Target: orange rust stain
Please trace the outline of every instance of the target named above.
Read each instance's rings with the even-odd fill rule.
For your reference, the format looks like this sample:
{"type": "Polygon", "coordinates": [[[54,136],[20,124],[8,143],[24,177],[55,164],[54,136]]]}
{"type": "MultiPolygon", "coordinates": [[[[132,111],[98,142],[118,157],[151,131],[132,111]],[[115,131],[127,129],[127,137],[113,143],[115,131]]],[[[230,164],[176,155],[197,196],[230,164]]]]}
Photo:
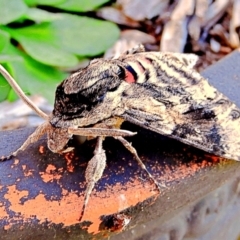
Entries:
{"type": "MultiPolygon", "coordinates": [[[[143,183],[136,179],[133,179],[132,182],[129,181],[123,185],[119,183],[112,187],[106,187],[106,190],[99,192],[93,191],[84,215],[83,220],[89,221],[93,222],[88,229],[88,232],[96,233],[100,231],[98,229],[100,222],[99,217],[102,215],[106,215],[113,214],[131,206],[135,206],[136,204],[145,200],[150,197],[158,195],[158,192],[154,191],[155,186],[148,181],[143,183]]],[[[36,215],[40,222],[45,222],[46,219],[51,222],[57,224],[61,223],[65,226],[69,226],[77,223],[83,202],[83,196],[78,197],[77,193],[70,192],[62,187],[62,199],[58,201],[54,200],[46,200],[44,194],[40,194],[34,199],[26,201],[22,206],[19,202],[21,195],[26,195],[26,191],[17,191],[14,185],[8,192],[5,197],[8,197],[12,204],[10,208],[16,212],[20,212],[24,219],[31,218],[31,216],[36,215]]],[[[205,159],[202,162],[196,163],[195,162],[173,166],[171,169],[165,165],[164,172],[158,179],[161,183],[161,179],[165,182],[173,180],[182,179],[194,175],[197,171],[214,164],[205,159]]],[[[60,177],[59,172],[54,165],[49,164],[45,172],[40,173],[44,182],[49,182],[60,177]]],[[[155,169],[158,171],[163,170],[162,166],[156,165],[155,169]]],[[[66,160],[70,162],[72,161],[71,156],[67,155],[66,160]]],[[[6,212],[1,212],[2,208],[0,208],[0,216],[5,216],[6,212]]],[[[218,157],[215,161],[219,161],[218,157]]]]}
{"type": "Polygon", "coordinates": [[[45,149],[44,150],[44,146],[40,145],[42,146],[39,146],[39,153],[43,154],[45,149]]]}
{"type": "Polygon", "coordinates": [[[25,170],[24,173],[25,178],[26,177],[33,176],[33,174],[34,170],[25,170]]]}
{"type": "Polygon", "coordinates": [[[9,217],[7,212],[6,211],[5,207],[2,205],[0,207],[0,219],[6,218],[9,217]]]}
{"type": "Polygon", "coordinates": [[[4,198],[7,199],[11,202],[11,205],[19,204],[19,200],[23,197],[27,197],[29,193],[27,190],[24,190],[20,191],[16,189],[16,185],[11,185],[13,186],[6,187],[8,188],[8,192],[4,195],[4,198]]]}
{"type": "Polygon", "coordinates": [[[198,159],[199,158],[192,156],[192,161],[185,164],[181,162],[180,163],[170,167],[167,165],[163,167],[157,164],[154,168],[156,172],[160,172],[164,171],[158,178],[159,181],[169,182],[184,179],[188,177],[194,176],[196,173],[201,171],[206,168],[213,166],[220,162],[223,162],[223,159],[212,155],[206,155],[206,158],[199,162],[194,161],[198,159]]]}
{"type": "Polygon", "coordinates": [[[15,168],[19,163],[20,162],[19,159],[15,158],[14,157],[14,161],[11,166],[11,169],[15,168]]]}
{"type": "Polygon", "coordinates": [[[4,230],[9,230],[11,227],[10,223],[9,225],[5,225],[4,228],[4,230]]]}
{"type": "Polygon", "coordinates": [[[124,185],[124,189],[122,184],[118,184],[113,187],[108,187],[106,191],[98,192],[100,193],[93,192],[90,199],[83,218],[83,222],[85,219],[94,223],[88,228],[88,232],[92,232],[95,233],[99,232],[98,228],[100,223],[99,217],[102,215],[106,215],[113,214],[117,212],[121,211],[127,208],[127,207],[134,206],[138,203],[143,201],[149,198],[149,197],[156,196],[156,194],[159,194],[158,191],[154,191],[155,186],[147,182],[143,186],[141,182],[135,179],[133,182],[128,182],[124,185]]]}
{"type": "Polygon", "coordinates": [[[50,174],[51,172],[56,170],[56,167],[54,165],[50,164],[48,164],[48,165],[45,171],[47,171],[45,172],[50,174]]]}
{"type": "MultiPolygon", "coordinates": [[[[8,187],[8,191],[4,196],[4,198],[10,201],[11,205],[11,207],[10,208],[15,206],[20,205],[20,199],[23,197],[28,196],[28,191],[24,190],[23,191],[19,191],[17,190],[15,185],[8,187]]],[[[5,217],[5,218],[9,218],[9,216],[7,212],[6,211],[5,206],[1,206],[0,209],[0,217],[1,219],[5,217]]],[[[7,228],[11,226],[12,225],[6,225],[7,228]]]]}
{"type": "Polygon", "coordinates": [[[39,173],[41,177],[44,182],[52,182],[54,180],[59,180],[62,176],[62,175],[58,173],[61,173],[62,169],[61,170],[57,170],[55,166],[51,164],[48,164],[47,168],[46,168],[45,172],[41,172],[39,173]]]}
{"type": "Polygon", "coordinates": [[[201,168],[204,168],[208,166],[208,162],[205,160],[204,159],[201,163],[201,168]]]}
{"type": "Polygon", "coordinates": [[[27,169],[27,165],[22,165],[22,169],[25,177],[28,177],[33,175],[33,172],[34,170],[27,169]]]}
{"type": "MultiPolygon", "coordinates": [[[[22,204],[20,202],[21,197],[26,196],[28,192],[26,191],[18,191],[15,186],[10,186],[8,193],[5,194],[5,198],[11,202],[10,210],[15,211],[13,212],[21,213],[23,220],[27,220],[33,216],[36,215],[40,222],[45,222],[46,219],[56,224],[62,223],[66,226],[69,226],[80,222],[78,220],[80,209],[79,207],[81,202],[77,194],[70,192],[59,201],[53,200],[46,200],[44,194],[39,194],[35,199],[31,199],[27,201],[22,204]],[[79,211],[76,211],[77,208],[79,211]]],[[[6,214],[2,214],[0,215],[6,216],[6,214]]]]}
{"type": "Polygon", "coordinates": [[[17,165],[19,163],[19,159],[14,159],[14,163],[12,164],[17,165]]]}
{"type": "Polygon", "coordinates": [[[206,153],[206,156],[210,158],[213,163],[217,163],[221,161],[222,158],[212,155],[207,155],[206,153]]]}
{"type": "Polygon", "coordinates": [[[64,155],[65,159],[67,162],[67,171],[69,172],[73,172],[74,170],[74,165],[72,163],[74,157],[74,153],[73,152],[69,152],[65,154],[64,155]]]}
{"type": "MultiPolygon", "coordinates": [[[[8,188],[8,192],[3,196],[11,202],[10,210],[21,214],[23,221],[27,221],[33,217],[31,216],[36,216],[40,223],[46,221],[46,219],[56,224],[62,224],[65,226],[70,226],[79,223],[78,220],[83,202],[83,196],[79,197],[77,193],[73,192],[69,192],[65,189],[62,188],[62,199],[58,201],[56,200],[47,200],[42,192],[34,199],[27,200],[22,204],[20,204],[20,199],[24,196],[28,196],[28,191],[21,191],[17,190],[15,185],[8,188]]],[[[99,225],[101,221],[99,219],[101,215],[106,215],[115,213],[124,209],[130,206],[133,206],[142,201],[157,194],[153,190],[155,186],[145,182],[144,187],[141,182],[136,180],[123,185],[119,184],[113,187],[107,187],[107,190],[98,193],[94,192],[92,194],[85,213],[83,220],[87,220],[94,223],[88,228],[89,232],[95,233],[99,232],[99,225]]],[[[0,217],[6,217],[7,215],[3,208],[0,208],[0,217]]]]}

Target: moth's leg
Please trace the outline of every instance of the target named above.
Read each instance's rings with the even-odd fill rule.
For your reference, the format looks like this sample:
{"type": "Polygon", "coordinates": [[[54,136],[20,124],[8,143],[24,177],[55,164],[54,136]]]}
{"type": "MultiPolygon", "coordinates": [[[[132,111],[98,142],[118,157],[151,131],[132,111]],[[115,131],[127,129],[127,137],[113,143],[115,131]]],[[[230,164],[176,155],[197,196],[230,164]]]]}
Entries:
{"type": "Polygon", "coordinates": [[[49,123],[48,122],[44,122],[44,123],[37,127],[37,128],[27,139],[22,145],[20,148],[19,148],[14,152],[10,155],[5,157],[6,156],[1,157],[0,160],[2,162],[7,160],[17,155],[19,151],[24,151],[30,144],[35,142],[41,138],[47,131],[49,127],[49,123]]]}
{"type": "Polygon", "coordinates": [[[106,156],[105,152],[102,147],[103,137],[98,137],[97,139],[97,143],[94,151],[94,155],[92,159],[89,162],[86,171],[85,176],[87,184],[87,187],[85,192],[84,201],[81,213],[79,219],[79,221],[81,221],[85,211],[87,205],[91,194],[94,187],[97,182],[102,176],[104,170],[106,166],[106,156]]]}
{"type": "Polygon", "coordinates": [[[128,136],[132,136],[136,134],[137,133],[125,130],[120,129],[96,128],[77,128],[69,127],[68,129],[68,133],[71,134],[75,135],[88,136],[95,136],[93,137],[100,136],[112,136],[110,137],[119,136],[124,136],[124,137],[128,136]]]}
{"type": "Polygon", "coordinates": [[[121,125],[124,121],[124,119],[120,117],[111,117],[100,122],[89,128],[83,128],[69,127],[68,129],[68,133],[71,134],[77,135],[86,136],[91,139],[91,137],[106,136],[120,136],[124,137],[128,136],[132,136],[136,134],[136,132],[133,132],[125,130],[120,129],[121,125]]]}
{"type": "Polygon", "coordinates": [[[138,155],[138,154],[135,148],[126,140],[122,137],[113,137],[116,139],[120,141],[124,146],[125,147],[133,154],[141,168],[147,173],[149,178],[151,179],[158,189],[160,193],[161,187],[167,188],[165,184],[160,184],[152,175],[147,169],[146,167],[138,155]]]}

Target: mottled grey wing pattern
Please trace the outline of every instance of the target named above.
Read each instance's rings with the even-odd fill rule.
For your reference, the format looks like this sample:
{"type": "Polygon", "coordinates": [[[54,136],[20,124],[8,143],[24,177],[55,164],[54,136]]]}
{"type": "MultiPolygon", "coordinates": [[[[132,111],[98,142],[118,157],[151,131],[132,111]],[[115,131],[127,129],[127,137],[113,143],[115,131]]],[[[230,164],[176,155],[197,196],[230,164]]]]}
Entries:
{"type": "Polygon", "coordinates": [[[161,134],[165,135],[219,156],[225,157],[229,159],[240,160],[240,133],[238,129],[240,125],[240,110],[229,99],[219,92],[213,87],[209,85],[208,81],[195,71],[190,69],[186,62],[177,59],[169,53],[147,53],[143,54],[139,53],[138,56],[126,56],[123,62],[127,62],[136,73],[138,77],[136,83],[132,84],[129,88],[125,90],[122,99],[122,103],[125,107],[124,113],[119,114],[128,121],[161,134]]]}

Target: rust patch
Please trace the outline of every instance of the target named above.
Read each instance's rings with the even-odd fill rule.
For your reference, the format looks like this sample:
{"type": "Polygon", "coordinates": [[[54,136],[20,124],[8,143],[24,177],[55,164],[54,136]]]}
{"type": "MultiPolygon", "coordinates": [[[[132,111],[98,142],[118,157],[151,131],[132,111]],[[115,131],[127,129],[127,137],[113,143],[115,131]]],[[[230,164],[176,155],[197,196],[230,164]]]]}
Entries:
{"type": "MultiPolygon", "coordinates": [[[[70,192],[62,187],[62,196],[61,200],[47,200],[44,194],[40,193],[34,199],[26,200],[23,204],[20,202],[20,198],[28,196],[28,191],[19,191],[15,185],[8,187],[8,191],[3,197],[11,202],[10,210],[18,214],[17,220],[23,219],[23,222],[27,222],[36,215],[41,224],[47,220],[50,222],[57,224],[62,224],[66,227],[79,223],[78,219],[83,201],[83,196],[79,197],[77,193],[73,192],[70,192]]],[[[100,216],[114,214],[130,206],[133,206],[142,201],[156,194],[153,190],[155,186],[148,183],[143,186],[140,182],[135,180],[134,182],[129,182],[123,186],[124,185],[118,184],[113,187],[107,187],[107,190],[92,194],[88,207],[84,216],[84,220],[93,222],[88,229],[88,232],[97,233],[99,232],[99,226],[101,222],[100,216]]],[[[0,207],[0,214],[1,218],[5,217],[9,217],[4,207],[0,207]]],[[[55,169],[51,165],[48,169],[55,169]]]]}
{"type": "Polygon", "coordinates": [[[10,229],[11,227],[11,225],[9,224],[4,226],[4,230],[6,230],[6,231],[10,229]]]}
{"type": "Polygon", "coordinates": [[[70,172],[74,172],[73,158],[75,160],[79,159],[75,157],[74,158],[74,153],[72,152],[67,152],[69,153],[65,153],[64,156],[65,159],[67,163],[67,171],[70,172]]]}
{"type": "Polygon", "coordinates": [[[173,181],[177,181],[183,179],[194,176],[196,173],[204,170],[210,167],[217,166],[221,166],[221,164],[231,164],[232,161],[212,155],[206,154],[202,160],[200,161],[196,161],[198,158],[198,156],[191,156],[192,160],[191,162],[185,163],[179,161],[179,164],[171,165],[172,166],[165,165],[163,168],[161,165],[157,164],[151,169],[155,171],[158,172],[164,172],[158,178],[159,182],[163,181],[164,183],[173,181]]]}
{"type": "Polygon", "coordinates": [[[9,217],[4,206],[4,205],[1,204],[0,209],[0,219],[2,219],[8,217],[9,217]]]}
{"type": "MultiPolygon", "coordinates": [[[[78,223],[76,209],[78,209],[80,200],[76,193],[69,193],[65,196],[59,201],[53,200],[47,200],[44,195],[45,194],[40,193],[35,199],[26,200],[23,204],[19,203],[21,198],[28,195],[28,191],[18,191],[15,185],[8,188],[8,193],[6,193],[4,197],[12,203],[9,209],[17,213],[21,213],[18,219],[21,217],[26,222],[34,216],[36,216],[40,223],[45,222],[47,218],[47,220],[53,223],[58,224],[62,223],[66,226],[70,226],[70,225],[78,223]]],[[[8,214],[0,214],[6,217],[8,214]]]]}
{"type": "Polygon", "coordinates": [[[21,191],[17,190],[16,185],[12,185],[12,186],[7,187],[8,191],[4,196],[4,198],[9,200],[10,201],[12,206],[19,204],[21,203],[19,202],[22,197],[27,197],[29,193],[27,190],[23,190],[21,191]]]}
{"type": "Polygon", "coordinates": [[[62,170],[63,170],[62,168],[57,170],[57,169],[54,165],[50,164],[49,163],[45,171],[46,172],[41,172],[39,173],[43,181],[47,183],[47,182],[51,182],[55,180],[59,180],[62,176],[62,170]]]}
{"type": "Polygon", "coordinates": [[[27,165],[23,164],[22,167],[23,173],[25,178],[26,177],[33,176],[33,174],[34,170],[32,170],[28,169],[27,165]]]}
{"type": "Polygon", "coordinates": [[[43,154],[45,151],[45,150],[44,146],[40,145],[42,146],[39,146],[39,153],[43,154]]]}
{"type": "Polygon", "coordinates": [[[13,164],[16,165],[18,165],[19,161],[19,159],[14,159],[14,160],[13,164]]]}
{"type": "Polygon", "coordinates": [[[56,168],[54,165],[50,164],[49,164],[46,169],[45,171],[47,171],[45,172],[50,174],[57,169],[56,168]]]}
{"type": "Polygon", "coordinates": [[[155,185],[148,182],[143,185],[140,181],[134,179],[133,183],[129,181],[123,185],[119,183],[112,187],[108,187],[105,191],[99,192],[94,191],[91,196],[89,203],[84,216],[82,220],[91,221],[93,224],[88,228],[88,232],[92,232],[95,233],[99,232],[99,227],[101,223],[100,216],[114,214],[127,208],[131,206],[134,206],[150,197],[158,195],[158,191],[154,191],[155,185]]]}

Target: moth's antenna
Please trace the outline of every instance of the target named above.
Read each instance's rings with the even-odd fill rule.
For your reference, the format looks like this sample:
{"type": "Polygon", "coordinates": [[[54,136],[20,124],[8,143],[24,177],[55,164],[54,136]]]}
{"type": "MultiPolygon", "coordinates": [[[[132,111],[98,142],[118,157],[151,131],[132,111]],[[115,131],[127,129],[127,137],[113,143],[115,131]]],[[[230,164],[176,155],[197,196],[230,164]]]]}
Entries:
{"type": "Polygon", "coordinates": [[[46,120],[50,119],[49,118],[47,114],[46,114],[35,105],[25,94],[20,87],[7,71],[1,64],[0,66],[0,72],[5,78],[18,95],[27,105],[41,117],[46,120]]]}

